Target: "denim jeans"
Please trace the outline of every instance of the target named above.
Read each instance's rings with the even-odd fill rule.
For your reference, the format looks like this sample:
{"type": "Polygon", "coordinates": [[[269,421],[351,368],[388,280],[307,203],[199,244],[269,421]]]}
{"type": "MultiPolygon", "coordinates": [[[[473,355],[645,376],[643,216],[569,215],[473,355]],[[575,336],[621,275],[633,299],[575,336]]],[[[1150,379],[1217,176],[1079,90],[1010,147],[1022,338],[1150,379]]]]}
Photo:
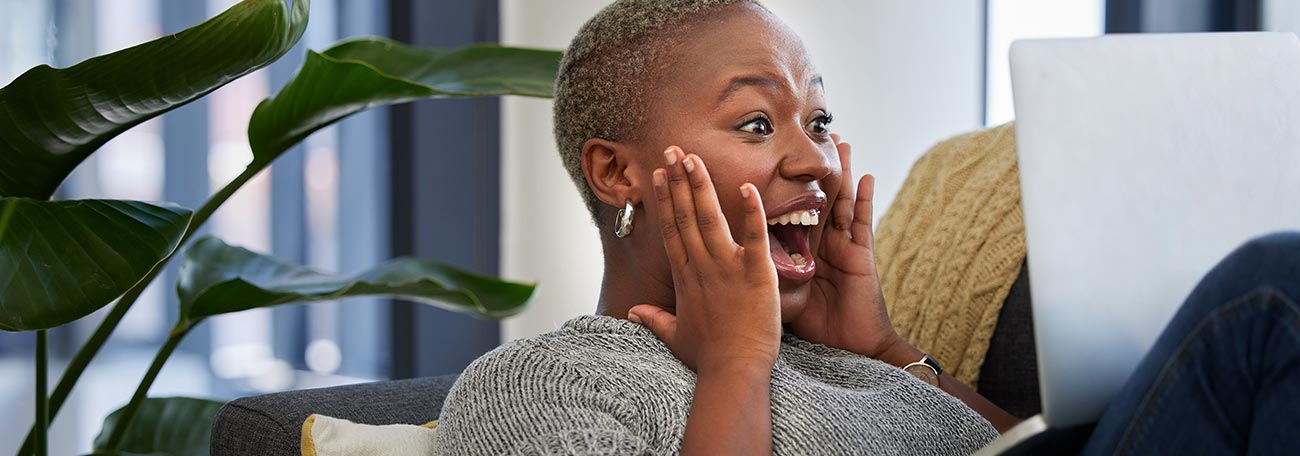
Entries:
{"type": "Polygon", "coordinates": [[[1300,454],[1300,325],[1300,232],[1286,232],[1255,239],[1231,253],[1202,279],[1104,413],[1082,454],[1300,454]]]}

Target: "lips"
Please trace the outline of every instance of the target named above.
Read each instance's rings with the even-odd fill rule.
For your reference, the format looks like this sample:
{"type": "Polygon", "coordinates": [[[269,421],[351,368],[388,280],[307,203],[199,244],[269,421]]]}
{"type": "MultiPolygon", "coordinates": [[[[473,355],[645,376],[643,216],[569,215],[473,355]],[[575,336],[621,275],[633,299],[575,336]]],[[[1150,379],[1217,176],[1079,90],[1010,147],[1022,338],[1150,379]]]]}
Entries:
{"type": "Polygon", "coordinates": [[[779,277],[785,281],[797,285],[808,282],[814,276],[816,267],[809,242],[809,234],[812,228],[820,223],[821,214],[825,203],[825,195],[820,192],[811,192],[790,200],[767,211],[768,231],[771,257],[779,277]]]}

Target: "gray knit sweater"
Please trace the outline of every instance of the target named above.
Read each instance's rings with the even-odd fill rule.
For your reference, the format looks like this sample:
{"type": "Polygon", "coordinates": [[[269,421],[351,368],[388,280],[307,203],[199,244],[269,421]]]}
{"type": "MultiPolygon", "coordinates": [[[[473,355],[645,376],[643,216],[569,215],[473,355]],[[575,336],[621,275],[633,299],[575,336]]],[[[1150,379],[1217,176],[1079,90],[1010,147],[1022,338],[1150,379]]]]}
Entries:
{"type": "MultiPolygon", "coordinates": [[[[546,455],[672,454],[679,452],[696,378],[648,329],[630,322],[603,316],[583,316],[570,321],[557,331],[502,346],[473,362],[450,391],[435,431],[438,454],[459,455],[532,454],[546,455]]],[[[953,397],[886,363],[785,335],[771,377],[771,406],[774,453],[791,455],[912,454],[969,454],[998,436],[988,422],[953,397]]]]}

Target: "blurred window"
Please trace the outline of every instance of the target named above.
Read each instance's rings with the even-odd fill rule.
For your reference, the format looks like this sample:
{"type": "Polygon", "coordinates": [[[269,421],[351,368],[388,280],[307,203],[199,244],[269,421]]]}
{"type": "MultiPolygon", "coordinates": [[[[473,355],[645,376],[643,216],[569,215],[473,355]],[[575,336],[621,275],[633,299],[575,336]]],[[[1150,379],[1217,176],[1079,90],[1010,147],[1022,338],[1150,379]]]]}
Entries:
{"type": "Polygon", "coordinates": [[[986,73],[985,81],[986,101],[985,124],[990,126],[1007,122],[1014,118],[1009,61],[1009,50],[1012,42],[1019,39],[1098,36],[1104,32],[1105,0],[987,0],[986,73]]]}
{"type": "MultiPolygon", "coordinates": [[[[309,28],[300,44],[279,62],[226,85],[201,100],[139,125],[111,141],[74,171],[56,198],[109,198],[170,201],[195,209],[242,171],[252,158],[246,136],[248,120],[255,106],[295,74],[307,48],[322,50],[346,34],[383,34],[383,27],[357,20],[377,21],[386,3],[363,0],[313,1],[309,28]],[[381,12],[349,16],[338,11],[362,9],[381,12]]],[[[213,318],[192,332],[166,365],[149,395],[187,395],[224,399],[286,389],[327,386],[389,377],[387,300],[364,300],[254,310],[213,318]]],[[[316,133],[242,188],[213,217],[204,229],[229,243],[306,264],[319,270],[352,272],[374,266],[387,256],[388,230],[368,215],[384,216],[387,180],[374,172],[387,172],[386,167],[366,167],[373,173],[340,172],[338,144],[345,133],[350,144],[373,144],[388,131],[384,116],[367,113],[316,133]],[[339,195],[364,195],[364,201],[339,195]],[[360,234],[342,238],[340,231],[360,234]]],[[[62,67],[176,32],[222,12],[239,0],[178,1],[164,0],[6,0],[0,3],[0,86],[42,63],[62,67]]],[[[174,288],[177,261],[141,296],[81,379],[70,401],[54,423],[51,454],[86,454],[106,414],[125,404],[176,318],[174,288]]],[[[0,454],[15,453],[31,423],[33,370],[31,333],[0,333],[0,408],[19,411],[0,417],[0,454]]],[[[106,309],[52,333],[52,384],[60,377],[59,368],[98,325],[106,309]]],[[[384,147],[350,154],[351,159],[386,163],[384,147]]]]}

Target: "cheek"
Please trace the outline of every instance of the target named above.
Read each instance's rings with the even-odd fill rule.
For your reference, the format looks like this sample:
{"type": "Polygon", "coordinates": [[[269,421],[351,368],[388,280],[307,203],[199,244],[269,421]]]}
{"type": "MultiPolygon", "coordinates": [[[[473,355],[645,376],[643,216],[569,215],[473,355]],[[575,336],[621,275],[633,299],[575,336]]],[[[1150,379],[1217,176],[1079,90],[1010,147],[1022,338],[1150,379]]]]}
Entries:
{"type": "MultiPolygon", "coordinates": [[[[760,197],[766,197],[762,192],[768,187],[775,164],[767,165],[763,160],[747,159],[730,160],[715,158],[709,168],[710,173],[717,195],[720,207],[726,217],[734,235],[743,222],[745,202],[740,192],[740,186],[746,183],[753,183],[760,191],[760,197]]],[[[706,164],[711,162],[706,158],[706,164]]],[[[764,205],[770,205],[765,201],[764,205]]]]}
{"type": "MultiPolygon", "coordinates": [[[[841,169],[837,167],[824,179],[822,187],[823,191],[827,193],[828,202],[832,202],[837,198],[844,195],[840,194],[844,184],[844,179],[849,178],[841,169]]],[[[851,184],[847,191],[855,190],[851,184]]],[[[836,162],[838,166],[838,159],[836,162]]]]}

